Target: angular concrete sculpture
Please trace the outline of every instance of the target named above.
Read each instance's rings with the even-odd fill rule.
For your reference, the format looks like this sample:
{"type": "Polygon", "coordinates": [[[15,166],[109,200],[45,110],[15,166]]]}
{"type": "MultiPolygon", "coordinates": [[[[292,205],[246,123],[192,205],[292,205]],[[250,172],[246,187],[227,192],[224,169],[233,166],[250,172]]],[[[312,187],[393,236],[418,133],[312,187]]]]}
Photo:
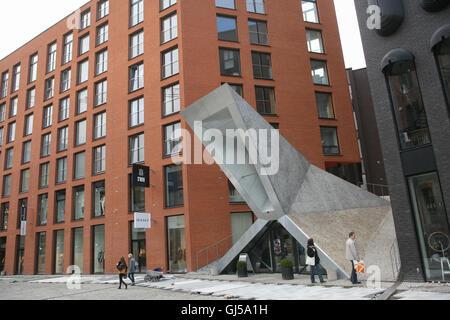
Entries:
{"type": "MultiPolygon", "coordinates": [[[[319,249],[322,265],[328,270],[336,270],[339,278],[348,278],[349,267],[345,265],[345,260],[334,254],[331,256],[325,253],[327,245],[337,241],[343,248],[346,238],[340,239],[351,230],[358,230],[356,225],[343,226],[339,239],[329,239],[327,229],[335,223],[334,219],[343,214],[357,215],[362,210],[379,213],[377,223],[371,227],[379,230],[384,217],[390,213],[390,206],[388,202],[313,165],[285,139],[252,107],[227,84],[220,87],[196,102],[181,112],[183,117],[240,194],[261,221],[245,234],[222,259],[215,263],[220,273],[266,225],[270,221],[276,220],[298,241],[304,245],[310,236],[315,238],[319,249]],[[323,224],[321,229],[313,228],[315,218],[323,224]],[[304,227],[315,233],[306,235],[304,227]],[[306,223],[302,227],[303,216],[306,223]],[[235,159],[247,159],[240,162],[235,159]],[[220,134],[225,138],[219,139],[220,134]]],[[[342,250],[336,251],[343,256],[342,250]]]]}

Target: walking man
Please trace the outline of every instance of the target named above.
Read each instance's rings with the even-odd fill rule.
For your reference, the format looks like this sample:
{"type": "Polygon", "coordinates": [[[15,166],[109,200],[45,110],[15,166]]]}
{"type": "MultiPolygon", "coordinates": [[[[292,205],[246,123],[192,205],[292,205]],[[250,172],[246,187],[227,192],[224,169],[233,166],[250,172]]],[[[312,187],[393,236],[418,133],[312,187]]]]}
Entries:
{"type": "Polygon", "coordinates": [[[129,268],[128,277],[131,281],[132,282],[131,286],[134,286],[135,284],[135,280],[134,275],[136,271],[136,261],[133,256],[134,255],[130,253],[128,256],[129,258],[129,268]]]}
{"type": "Polygon", "coordinates": [[[355,240],[356,236],[354,232],[349,232],[349,237],[346,242],[346,259],[350,261],[352,266],[351,281],[354,284],[359,284],[362,282],[358,282],[357,275],[356,271],[354,267],[354,261],[360,262],[360,258],[358,250],[355,244],[355,240]]]}

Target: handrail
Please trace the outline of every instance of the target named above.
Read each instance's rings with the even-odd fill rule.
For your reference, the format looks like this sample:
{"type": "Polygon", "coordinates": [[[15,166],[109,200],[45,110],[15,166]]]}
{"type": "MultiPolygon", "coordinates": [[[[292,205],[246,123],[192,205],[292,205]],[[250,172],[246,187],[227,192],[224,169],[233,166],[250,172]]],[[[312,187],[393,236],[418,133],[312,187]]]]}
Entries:
{"type": "Polygon", "coordinates": [[[391,264],[393,275],[395,281],[401,266],[401,262],[399,258],[399,255],[397,243],[398,242],[394,241],[391,246],[390,251],[390,256],[391,264]],[[395,270],[394,268],[395,265],[395,270]]]}
{"type": "Polygon", "coordinates": [[[379,196],[389,196],[389,185],[370,183],[361,183],[363,182],[359,183],[360,187],[371,193],[375,194],[379,196]],[[379,195],[376,191],[378,191],[376,190],[381,191],[379,195]]]}
{"type": "Polygon", "coordinates": [[[196,257],[196,271],[200,270],[199,269],[199,256],[204,252],[206,252],[206,264],[205,266],[209,265],[209,249],[214,248],[216,249],[216,257],[214,260],[214,261],[218,259],[219,257],[219,245],[232,238],[232,235],[230,235],[225,238],[205,248],[198,251],[197,250],[196,257]]]}

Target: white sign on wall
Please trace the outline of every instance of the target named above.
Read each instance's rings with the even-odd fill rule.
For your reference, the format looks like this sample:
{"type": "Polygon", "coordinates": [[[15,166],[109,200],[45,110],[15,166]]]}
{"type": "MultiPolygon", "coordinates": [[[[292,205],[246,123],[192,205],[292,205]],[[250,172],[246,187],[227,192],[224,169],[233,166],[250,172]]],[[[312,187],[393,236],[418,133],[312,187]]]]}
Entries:
{"type": "Polygon", "coordinates": [[[21,236],[25,236],[26,234],[26,226],[27,222],[25,221],[21,221],[20,234],[21,236]]]}
{"type": "Polygon", "coordinates": [[[149,213],[134,213],[134,228],[137,229],[150,229],[151,227],[151,214],[149,213]]]}

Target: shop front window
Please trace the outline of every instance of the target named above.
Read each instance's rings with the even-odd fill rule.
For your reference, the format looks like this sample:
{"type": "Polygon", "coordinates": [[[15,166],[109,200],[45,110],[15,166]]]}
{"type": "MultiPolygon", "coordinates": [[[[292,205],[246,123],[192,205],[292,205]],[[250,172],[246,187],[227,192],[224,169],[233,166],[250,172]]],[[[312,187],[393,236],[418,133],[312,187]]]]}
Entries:
{"type": "Polygon", "coordinates": [[[22,275],[23,273],[24,260],[25,240],[25,236],[21,236],[20,235],[16,236],[16,249],[17,247],[16,256],[16,263],[15,274],[18,275],[22,275]]]}
{"type": "Polygon", "coordinates": [[[93,255],[94,261],[93,266],[94,264],[94,273],[104,273],[104,256],[105,250],[104,241],[105,227],[104,225],[100,225],[98,226],[94,226],[93,228],[94,240],[94,245],[93,249],[94,249],[93,255]]]}
{"type": "Polygon", "coordinates": [[[72,246],[73,254],[72,264],[75,265],[80,268],[80,272],[83,272],[83,228],[81,227],[82,228],[77,228],[73,229],[73,242],[72,246]]]}
{"type": "Polygon", "coordinates": [[[408,182],[413,211],[417,227],[424,268],[427,281],[444,280],[444,272],[448,270],[447,262],[450,257],[450,243],[449,239],[450,235],[446,211],[443,200],[438,174],[435,172],[409,177],[408,182]]]}
{"type": "Polygon", "coordinates": [[[395,120],[397,124],[398,133],[400,144],[402,150],[429,144],[431,142],[430,137],[426,113],[420,90],[417,76],[415,63],[412,56],[411,60],[404,59],[388,65],[384,70],[388,83],[391,96],[395,120]]]}
{"type": "Polygon", "coordinates": [[[138,263],[137,272],[141,273],[146,271],[146,229],[138,229],[134,228],[134,221],[131,221],[130,224],[131,246],[131,252],[137,263],[138,263]]]}
{"type": "Polygon", "coordinates": [[[4,270],[5,263],[6,251],[6,242],[7,238],[6,237],[2,237],[1,239],[0,237],[0,272],[3,272],[4,270]]]}
{"type": "Polygon", "coordinates": [[[168,255],[168,262],[169,270],[173,273],[183,273],[187,272],[186,263],[186,251],[185,228],[184,215],[180,215],[182,216],[167,217],[168,255]]]}
{"type": "Polygon", "coordinates": [[[55,274],[63,274],[64,272],[63,268],[64,260],[64,230],[57,230],[59,231],[55,231],[55,247],[54,245],[55,251],[55,256],[54,254],[55,260],[55,274]]]}
{"type": "Polygon", "coordinates": [[[42,232],[37,234],[37,241],[38,245],[37,252],[37,274],[45,274],[45,264],[46,244],[46,232],[42,232]]]}

